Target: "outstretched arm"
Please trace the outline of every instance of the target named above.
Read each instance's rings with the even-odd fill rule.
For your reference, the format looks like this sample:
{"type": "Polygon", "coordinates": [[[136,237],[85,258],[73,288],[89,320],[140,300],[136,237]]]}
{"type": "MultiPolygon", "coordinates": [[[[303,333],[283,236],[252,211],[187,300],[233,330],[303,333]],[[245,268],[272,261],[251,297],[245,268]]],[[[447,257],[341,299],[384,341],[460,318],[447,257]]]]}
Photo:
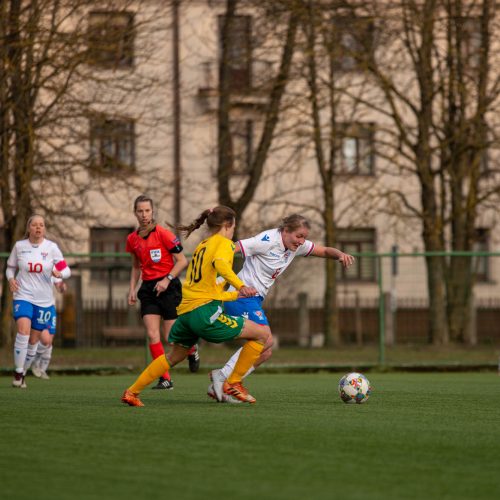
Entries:
{"type": "Polygon", "coordinates": [[[317,257],[334,259],[339,261],[344,267],[348,267],[354,263],[355,259],[352,255],[345,253],[333,247],[327,247],[319,245],[316,245],[310,255],[317,256],[317,257]]]}

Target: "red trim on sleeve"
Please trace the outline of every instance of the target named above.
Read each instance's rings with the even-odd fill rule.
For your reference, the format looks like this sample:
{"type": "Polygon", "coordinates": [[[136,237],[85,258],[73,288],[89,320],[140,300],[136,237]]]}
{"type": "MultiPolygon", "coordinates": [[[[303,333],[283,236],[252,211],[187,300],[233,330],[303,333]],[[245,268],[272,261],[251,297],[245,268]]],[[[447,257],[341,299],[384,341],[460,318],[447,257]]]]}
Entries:
{"type": "Polygon", "coordinates": [[[306,257],[310,255],[314,249],[315,248],[315,244],[313,243],[312,242],[311,248],[307,254],[304,256],[306,257]]]}
{"type": "Polygon", "coordinates": [[[238,244],[240,248],[240,252],[242,253],[243,257],[245,257],[246,259],[246,254],[242,245],[242,244],[241,240],[238,240],[238,244]]]}

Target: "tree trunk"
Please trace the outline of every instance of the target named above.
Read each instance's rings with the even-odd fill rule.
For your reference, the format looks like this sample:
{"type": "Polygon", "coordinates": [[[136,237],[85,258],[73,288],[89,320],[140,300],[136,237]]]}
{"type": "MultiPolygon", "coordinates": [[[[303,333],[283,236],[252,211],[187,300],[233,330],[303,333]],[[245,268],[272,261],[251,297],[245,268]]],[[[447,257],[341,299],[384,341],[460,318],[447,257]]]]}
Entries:
{"type": "Polygon", "coordinates": [[[429,302],[429,342],[435,345],[448,345],[449,339],[446,317],[446,307],[444,279],[443,264],[443,257],[433,256],[431,257],[426,257],[427,275],[429,302]]]}
{"type": "MultiPolygon", "coordinates": [[[[325,259],[325,286],[323,306],[324,310],[324,324],[325,342],[326,346],[337,346],[341,344],[341,338],[339,328],[337,299],[336,274],[336,265],[334,261],[330,259],[325,259]]],[[[325,227],[325,246],[334,246],[335,242],[335,232],[333,212],[333,187],[329,185],[329,189],[324,189],[325,203],[325,208],[323,216],[325,227]]]]}
{"type": "MultiPolygon", "coordinates": [[[[426,260],[429,306],[429,342],[438,345],[445,345],[449,343],[449,337],[446,318],[445,270],[445,262],[443,256],[427,256],[426,260]]],[[[436,252],[444,250],[442,231],[442,219],[437,209],[435,188],[431,176],[421,175],[422,183],[421,200],[423,208],[423,239],[426,252],[436,252]]],[[[420,168],[421,172],[430,172],[430,169],[420,168]]]]}
{"type": "Polygon", "coordinates": [[[298,23],[297,14],[292,11],[289,16],[287,31],[283,44],[279,70],[275,78],[269,96],[269,102],[264,119],[263,131],[256,149],[253,155],[246,182],[241,194],[237,200],[233,198],[230,188],[231,173],[233,164],[232,141],[230,126],[231,100],[230,92],[229,49],[227,45],[230,35],[236,10],[238,4],[237,0],[227,0],[224,25],[222,31],[222,47],[219,74],[218,143],[218,197],[219,203],[234,208],[239,219],[251,201],[259,184],[274,136],[274,132],[278,121],[282,99],[288,82],[295,46],[295,41],[298,23]]]}

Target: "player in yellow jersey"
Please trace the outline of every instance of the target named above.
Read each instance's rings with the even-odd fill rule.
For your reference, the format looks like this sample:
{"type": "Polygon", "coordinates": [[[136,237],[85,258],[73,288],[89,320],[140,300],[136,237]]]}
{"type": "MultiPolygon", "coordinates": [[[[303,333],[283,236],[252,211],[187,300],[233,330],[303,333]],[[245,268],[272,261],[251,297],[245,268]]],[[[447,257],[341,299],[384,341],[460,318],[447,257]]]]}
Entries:
{"type": "Polygon", "coordinates": [[[211,234],[197,246],[187,270],[187,275],[182,291],[183,298],[177,309],[178,317],[169,334],[168,342],[172,344],[172,349],[167,355],[156,358],[142,373],[133,385],[126,389],[121,401],[131,406],[144,406],[139,397],[143,389],[166,371],[185,359],[190,348],[197,342],[200,337],[210,342],[219,343],[239,338],[247,340],[232,373],[225,382],[223,388],[224,393],[245,402],[252,403],[257,402],[243,386],[241,382],[243,377],[259,357],[266,343],[270,342],[270,332],[254,322],[242,317],[230,316],[223,313],[223,302],[233,301],[237,298],[255,296],[256,289],[245,285],[232,270],[234,254],[234,244],[232,240],[236,224],[235,212],[229,207],[217,206],[204,212],[188,226],[176,227],[188,236],[206,222],[211,234]],[[236,290],[231,292],[225,291],[226,284],[232,285],[236,290]],[[222,277],[225,281],[221,283],[218,277],[222,277]]]}

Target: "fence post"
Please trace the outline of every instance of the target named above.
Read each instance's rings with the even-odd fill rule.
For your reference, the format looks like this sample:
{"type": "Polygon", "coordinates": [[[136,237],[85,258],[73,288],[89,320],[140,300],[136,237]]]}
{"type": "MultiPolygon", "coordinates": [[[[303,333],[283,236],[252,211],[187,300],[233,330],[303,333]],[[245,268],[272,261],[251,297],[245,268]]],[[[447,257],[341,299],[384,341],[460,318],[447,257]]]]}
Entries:
{"type": "Polygon", "coordinates": [[[357,290],[355,293],[355,312],[354,310],[355,318],[355,329],[356,345],[360,347],[363,345],[362,321],[362,316],[359,292],[357,290]]]}
{"type": "Polygon", "coordinates": [[[297,294],[298,304],[298,314],[299,336],[299,347],[308,347],[310,342],[309,314],[308,307],[308,296],[306,292],[301,292],[297,294]]]}
{"type": "Polygon", "coordinates": [[[470,310],[469,319],[470,323],[469,327],[470,335],[470,345],[473,346],[477,345],[477,310],[476,297],[473,291],[471,295],[470,306],[470,310]]]}
{"type": "Polygon", "coordinates": [[[76,347],[90,346],[91,342],[85,334],[86,330],[85,325],[85,317],[83,303],[82,278],[81,275],[75,275],[74,278],[76,317],[76,347]]]}
{"type": "Polygon", "coordinates": [[[394,345],[395,315],[394,313],[392,292],[384,292],[384,303],[385,325],[385,345],[394,345]]]}
{"type": "Polygon", "coordinates": [[[385,309],[385,305],[383,289],[382,262],[382,256],[377,256],[378,283],[379,291],[379,365],[381,366],[385,365],[385,315],[384,313],[385,309]]]}

